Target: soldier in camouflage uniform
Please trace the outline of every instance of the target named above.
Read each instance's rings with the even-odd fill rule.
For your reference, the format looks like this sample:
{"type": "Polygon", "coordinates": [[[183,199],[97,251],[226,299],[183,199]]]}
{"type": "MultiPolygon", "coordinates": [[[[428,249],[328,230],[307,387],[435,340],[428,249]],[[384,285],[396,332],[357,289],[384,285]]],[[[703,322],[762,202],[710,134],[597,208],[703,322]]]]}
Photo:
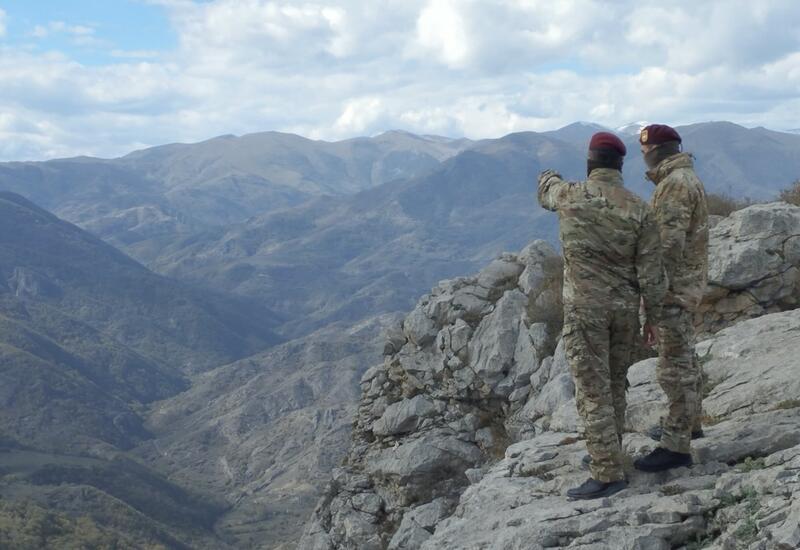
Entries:
{"type": "Polygon", "coordinates": [[[538,199],[543,208],[558,212],[564,259],[564,324],[563,335],[568,360],[576,385],[576,400],[579,413],[583,420],[592,477],[580,486],[566,492],[570,498],[594,498],[608,496],[627,486],[623,470],[621,443],[625,417],[627,372],[635,342],[639,335],[639,309],[642,296],[649,322],[657,321],[666,286],[661,260],[658,230],[648,205],[624,187],[621,171],[625,145],[613,134],[602,132],[592,136],[589,149],[588,180],[580,183],[567,183],[558,173],[548,170],[539,176],[538,199]]]}
{"type": "Polygon", "coordinates": [[[704,187],[694,172],[692,156],[680,150],[681,137],[673,128],[663,125],[651,125],[641,130],[640,141],[648,170],[647,177],[657,186],[652,201],[653,212],[659,224],[663,261],[669,283],[657,332],[659,347],[658,381],[668,397],[668,412],[662,422],[659,447],[648,455],[637,460],[634,465],[642,471],[655,472],[692,464],[690,442],[693,432],[698,436],[702,396],[702,373],[694,352],[695,334],[693,318],[706,286],[708,267],[708,212],[704,187]]]}

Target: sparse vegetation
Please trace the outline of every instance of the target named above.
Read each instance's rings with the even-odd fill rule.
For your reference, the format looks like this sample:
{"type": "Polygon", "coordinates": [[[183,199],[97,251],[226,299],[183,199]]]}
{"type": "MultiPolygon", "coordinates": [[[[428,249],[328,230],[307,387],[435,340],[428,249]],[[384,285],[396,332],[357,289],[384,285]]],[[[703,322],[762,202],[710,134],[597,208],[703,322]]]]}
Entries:
{"type": "Polygon", "coordinates": [[[686,488],[679,485],[666,485],[660,488],[660,492],[666,496],[672,496],[681,494],[685,492],[686,488]]]}
{"type": "Polygon", "coordinates": [[[785,410],[797,408],[800,408],[800,399],[790,399],[779,402],[775,407],[774,410],[785,410]]]}
{"type": "Polygon", "coordinates": [[[780,192],[779,198],[783,201],[793,205],[800,206],[800,179],[798,179],[786,189],[780,192]]]}
{"type": "Polygon", "coordinates": [[[756,540],[759,530],[756,521],[756,516],[760,508],[760,505],[757,493],[752,489],[742,493],[746,502],[746,517],[743,522],[736,530],[734,534],[740,542],[749,543],[756,540]]]}
{"type": "Polygon", "coordinates": [[[703,426],[712,426],[722,422],[723,418],[718,416],[708,415],[703,415],[701,418],[701,422],[703,426]]]}
{"type": "Polygon", "coordinates": [[[749,198],[737,199],[725,194],[718,194],[710,193],[706,195],[709,215],[717,215],[726,217],[734,212],[755,204],[757,202],[749,198]]]}
{"type": "Polygon", "coordinates": [[[765,468],[765,463],[763,458],[746,457],[744,461],[737,466],[738,470],[744,473],[765,468]]]}
{"type": "Polygon", "coordinates": [[[166,546],[158,541],[138,539],[126,534],[119,533],[97,523],[88,516],[73,517],[62,513],[56,513],[29,502],[10,503],[0,502],[0,547],[27,550],[42,548],[78,548],[88,550],[97,550],[113,548],[141,548],[145,550],[166,550],[166,546]]]}
{"type": "MultiPolygon", "coordinates": [[[[744,520],[734,534],[739,540],[748,544],[756,539],[758,535],[758,527],[756,523],[756,517],[760,508],[758,493],[752,488],[747,487],[737,494],[724,494],[719,497],[719,505],[704,513],[707,529],[706,533],[697,533],[693,540],[686,543],[686,550],[700,550],[709,546],[715,541],[726,528],[726,520],[722,520],[718,513],[722,509],[737,506],[744,502],[744,520]]],[[[714,485],[712,484],[706,489],[712,489],[714,485]]]]}
{"type": "Polygon", "coordinates": [[[697,534],[694,541],[689,541],[686,546],[686,550],[700,550],[709,546],[715,539],[717,537],[710,533],[703,535],[697,534]]]}

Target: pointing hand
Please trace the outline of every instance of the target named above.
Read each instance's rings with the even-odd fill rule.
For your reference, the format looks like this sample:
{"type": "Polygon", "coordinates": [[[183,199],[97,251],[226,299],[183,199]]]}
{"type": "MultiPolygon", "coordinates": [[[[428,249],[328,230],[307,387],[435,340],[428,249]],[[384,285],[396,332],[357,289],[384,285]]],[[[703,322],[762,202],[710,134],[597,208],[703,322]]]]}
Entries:
{"type": "Polygon", "coordinates": [[[553,176],[560,177],[562,176],[556,171],[552,169],[543,170],[539,176],[538,181],[539,185],[543,183],[549,178],[553,176]]]}

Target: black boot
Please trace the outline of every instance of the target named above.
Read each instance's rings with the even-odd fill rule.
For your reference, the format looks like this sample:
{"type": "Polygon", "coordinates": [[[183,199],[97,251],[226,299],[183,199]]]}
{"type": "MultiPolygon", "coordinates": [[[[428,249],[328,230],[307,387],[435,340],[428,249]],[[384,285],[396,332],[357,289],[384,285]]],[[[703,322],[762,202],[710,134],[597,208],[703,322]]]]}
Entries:
{"type": "Polygon", "coordinates": [[[582,499],[580,500],[592,499],[610,496],[626,488],[628,484],[627,480],[622,480],[610,482],[601,482],[590,478],[578,487],[567,490],[567,496],[572,499],[582,499]]]}
{"type": "Polygon", "coordinates": [[[649,472],[659,472],[679,467],[687,467],[692,465],[692,459],[690,454],[686,453],[678,453],[661,447],[660,446],[646,456],[638,458],[634,463],[634,467],[640,471],[649,472]]]}
{"type": "MultiPolygon", "coordinates": [[[[663,429],[660,425],[652,427],[646,433],[649,437],[655,441],[660,441],[662,437],[663,433],[663,429]]],[[[699,439],[704,437],[704,433],[701,427],[700,429],[691,432],[691,439],[694,440],[699,439]]]]}

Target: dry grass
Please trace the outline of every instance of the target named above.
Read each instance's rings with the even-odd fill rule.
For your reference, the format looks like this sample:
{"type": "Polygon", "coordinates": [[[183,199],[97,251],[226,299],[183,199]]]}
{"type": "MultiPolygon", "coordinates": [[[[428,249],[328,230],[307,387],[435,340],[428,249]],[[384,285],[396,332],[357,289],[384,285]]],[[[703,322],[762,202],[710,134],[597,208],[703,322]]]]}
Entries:
{"type": "Polygon", "coordinates": [[[715,425],[719,423],[724,419],[720,417],[708,415],[703,415],[701,418],[701,422],[703,426],[711,426],[715,425]]]}
{"type": "Polygon", "coordinates": [[[800,399],[790,399],[778,403],[773,410],[785,410],[789,409],[800,408],[800,399]]]}
{"type": "Polygon", "coordinates": [[[665,485],[660,488],[660,492],[666,496],[671,496],[678,495],[684,493],[687,489],[679,485],[665,485]]]}
{"type": "Polygon", "coordinates": [[[757,202],[749,198],[737,199],[724,194],[716,194],[712,193],[707,195],[708,214],[713,215],[717,215],[727,217],[732,213],[752,205],[757,202]]]}
{"type": "Polygon", "coordinates": [[[800,179],[798,179],[788,188],[781,191],[780,195],[780,199],[783,201],[796,206],[800,206],[800,179]]]}

